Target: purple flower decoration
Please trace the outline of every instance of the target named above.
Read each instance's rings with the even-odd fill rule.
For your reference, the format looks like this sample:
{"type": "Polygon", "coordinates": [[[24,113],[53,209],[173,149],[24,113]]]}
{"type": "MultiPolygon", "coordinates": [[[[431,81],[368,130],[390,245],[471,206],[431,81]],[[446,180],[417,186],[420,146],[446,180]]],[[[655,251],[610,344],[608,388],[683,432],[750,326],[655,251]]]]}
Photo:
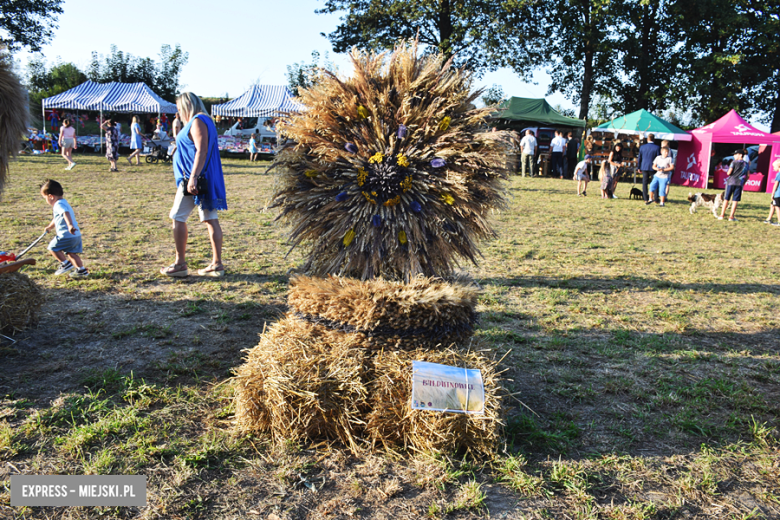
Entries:
{"type": "Polygon", "coordinates": [[[340,192],[335,198],[336,201],[339,202],[343,202],[347,200],[348,196],[347,192],[340,192]]]}
{"type": "Polygon", "coordinates": [[[374,227],[381,227],[382,223],[382,219],[380,215],[374,215],[372,218],[372,223],[374,227]]]}
{"type": "Polygon", "coordinates": [[[435,158],[430,163],[433,168],[441,168],[445,166],[447,162],[443,159],[439,158],[435,158]]]}
{"type": "Polygon", "coordinates": [[[421,212],[422,208],[419,202],[415,201],[412,201],[410,204],[410,208],[411,208],[413,212],[417,213],[421,212]]]}
{"type": "Polygon", "coordinates": [[[402,140],[407,134],[407,127],[404,125],[399,125],[397,133],[397,137],[402,140]]]}
{"type": "Polygon", "coordinates": [[[358,150],[355,144],[351,143],[347,143],[345,146],[345,148],[348,152],[352,153],[356,153],[359,151],[358,150]]]}

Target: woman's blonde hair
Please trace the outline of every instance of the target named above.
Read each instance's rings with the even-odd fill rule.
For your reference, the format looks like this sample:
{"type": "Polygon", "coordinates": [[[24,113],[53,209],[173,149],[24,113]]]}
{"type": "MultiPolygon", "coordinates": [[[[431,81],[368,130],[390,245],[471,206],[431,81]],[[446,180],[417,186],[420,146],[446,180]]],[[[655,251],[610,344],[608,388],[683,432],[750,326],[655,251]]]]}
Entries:
{"type": "Polygon", "coordinates": [[[139,117],[136,115],[135,114],[132,118],[132,122],[135,123],[139,123],[139,117]]]}
{"type": "Polygon", "coordinates": [[[203,114],[210,117],[203,103],[199,97],[193,93],[189,92],[182,92],[177,99],[177,105],[183,117],[188,121],[198,114],[203,114]]]}

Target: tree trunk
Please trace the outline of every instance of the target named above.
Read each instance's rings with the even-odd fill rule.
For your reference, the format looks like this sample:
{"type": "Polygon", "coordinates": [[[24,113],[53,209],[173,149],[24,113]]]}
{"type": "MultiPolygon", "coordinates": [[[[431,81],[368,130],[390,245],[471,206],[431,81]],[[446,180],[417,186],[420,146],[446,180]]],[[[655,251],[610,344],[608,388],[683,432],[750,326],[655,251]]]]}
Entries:
{"type": "Polygon", "coordinates": [[[450,0],[441,0],[438,23],[439,37],[439,48],[445,59],[446,60],[452,56],[452,45],[450,41],[453,31],[451,16],[452,16],[451,9],[450,0]]]}
{"type": "Polygon", "coordinates": [[[590,0],[585,0],[583,3],[585,8],[583,15],[584,26],[586,35],[584,43],[584,55],[582,85],[580,98],[581,104],[580,108],[579,119],[587,119],[591,95],[593,79],[593,70],[594,48],[596,44],[593,40],[593,32],[591,24],[590,0]]]}
{"type": "Polygon", "coordinates": [[[652,53],[655,51],[651,41],[651,32],[652,28],[655,23],[656,9],[648,4],[643,5],[642,25],[641,29],[642,33],[641,38],[641,54],[639,58],[639,65],[638,69],[639,81],[636,110],[641,109],[647,110],[649,105],[649,99],[648,99],[650,75],[649,64],[652,63],[652,53]]]}

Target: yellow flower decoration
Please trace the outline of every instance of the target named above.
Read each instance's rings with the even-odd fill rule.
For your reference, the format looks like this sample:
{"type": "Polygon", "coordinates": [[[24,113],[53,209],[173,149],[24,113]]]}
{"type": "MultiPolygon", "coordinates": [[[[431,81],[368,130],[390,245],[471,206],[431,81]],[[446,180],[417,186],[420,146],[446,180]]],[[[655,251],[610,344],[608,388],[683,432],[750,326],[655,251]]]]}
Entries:
{"type": "Polygon", "coordinates": [[[400,153],[398,154],[397,155],[397,164],[402,167],[408,167],[410,163],[409,163],[408,159],[404,154],[400,153]]]}
{"type": "Polygon", "coordinates": [[[439,130],[443,132],[447,130],[450,126],[451,120],[450,116],[445,116],[441,121],[439,125],[439,130]]]}
{"type": "Polygon", "coordinates": [[[369,163],[380,163],[384,160],[384,156],[381,152],[377,152],[369,159],[369,163]]]}
{"type": "Polygon", "coordinates": [[[358,106],[357,112],[359,116],[361,119],[365,119],[369,117],[369,113],[367,109],[363,106],[361,105],[362,106],[358,106]]]}
{"type": "Polygon", "coordinates": [[[404,230],[400,230],[398,234],[398,238],[400,243],[403,244],[407,244],[408,241],[407,236],[404,230]]]}
{"type": "Polygon", "coordinates": [[[363,190],[362,194],[370,203],[375,204],[376,204],[376,200],[372,198],[370,194],[364,191],[363,190]]]}
{"type": "Polygon", "coordinates": [[[412,185],[412,177],[410,176],[406,176],[404,180],[400,184],[404,193],[405,193],[411,189],[412,185]]]}
{"type": "Polygon", "coordinates": [[[384,202],[384,206],[389,207],[395,206],[395,205],[399,204],[401,199],[400,195],[397,195],[397,196],[384,202]]]}
{"type": "Polygon", "coordinates": [[[318,173],[318,171],[313,169],[309,170],[306,170],[304,173],[305,176],[309,178],[313,178],[317,177],[318,173]]]}
{"type": "Polygon", "coordinates": [[[355,231],[353,230],[349,230],[345,235],[343,239],[343,244],[345,247],[350,245],[354,239],[355,237],[355,231]]]}
{"type": "Polygon", "coordinates": [[[441,193],[440,197],[446,204],[451,205],[455,202],[453,196],[447,193],[441,193]]]}
{"type": "Polygon", "coordinates": [[[358,171],[357,180],[358,186],[363,186],[367,178],[367,173],[365,169],[363,168],[359,168],[358,171]]]}

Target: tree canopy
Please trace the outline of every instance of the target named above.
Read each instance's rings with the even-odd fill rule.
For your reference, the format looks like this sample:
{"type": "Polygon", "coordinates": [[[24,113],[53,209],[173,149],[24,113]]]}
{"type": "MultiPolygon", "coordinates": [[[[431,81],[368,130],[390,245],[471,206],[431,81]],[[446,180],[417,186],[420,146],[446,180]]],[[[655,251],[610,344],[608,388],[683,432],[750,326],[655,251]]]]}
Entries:
{"type": "Polygon", "coordinates": [[[0,44],[7,47],[11,50],[16,50],[24,46],[35,52],[39,52],[42,46],[48,42],[53,36],[53,31],[56,27],[57,16],[63,12],[61,5],[63,0],[0,0],[0,44]]]}

